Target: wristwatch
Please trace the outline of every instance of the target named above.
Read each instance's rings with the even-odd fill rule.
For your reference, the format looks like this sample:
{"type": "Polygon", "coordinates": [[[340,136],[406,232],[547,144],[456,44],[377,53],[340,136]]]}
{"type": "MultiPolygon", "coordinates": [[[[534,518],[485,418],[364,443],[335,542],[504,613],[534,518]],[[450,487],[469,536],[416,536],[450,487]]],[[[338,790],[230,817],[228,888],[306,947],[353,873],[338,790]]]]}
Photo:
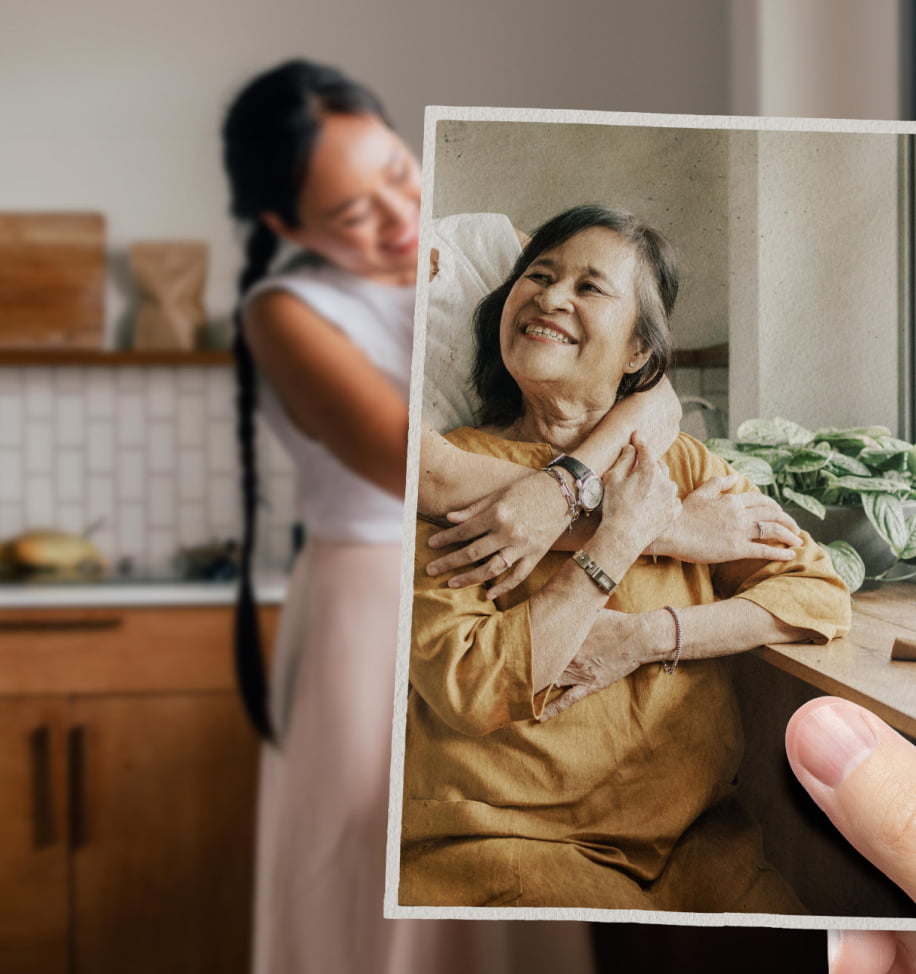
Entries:
{"type": "Polygon", "coordinates": [[[587,515],[598,508],[602,502],[604,494],[604,488],[601,480],[590,468],[580,461],[573,457],[565,454],[561,454],[546,465],[548,470],[554,467],[561,467],[572,475],[576,492],[576,504],[587,515]]]}
{"type": "Polygon", "coordinates": [[[591,557],[585,549],[578,549],[571,557],[574,562],[581,567],[599,589],[606,594],[610,595],[616,587],[616,583],[591,557]]]}

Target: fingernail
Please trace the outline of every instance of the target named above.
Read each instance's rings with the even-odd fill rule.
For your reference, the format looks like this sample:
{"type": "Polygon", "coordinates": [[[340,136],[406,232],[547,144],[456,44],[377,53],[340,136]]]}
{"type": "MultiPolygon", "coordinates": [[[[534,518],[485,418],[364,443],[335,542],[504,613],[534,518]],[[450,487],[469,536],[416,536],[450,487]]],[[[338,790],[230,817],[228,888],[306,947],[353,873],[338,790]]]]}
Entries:
{"type": "Polygon", "coordinates": [[[447,585],[451,588],[456,588],[460,587],[460,583],[457,579],[453,578],[448,581],[447,585]]]}
{"type": "Polygon", "coordinates": [[[842,931],[832,929],[828,929],[827,934],[827,944],[828,968],[832,968],[841,947],[843,935],[842,931]]]}
{"type": "Polygon", "coordinates": [[[813,708],[809,713],[803,716],[797,731],[798,757],[805,769],[827,787],[835,788],[877,747],[877,737],[854,705],[844,702],[813,708]]]}
{"type": "Polygon", "coordinates": [[[426,570],[429,576],[434,576],[439,573],[439,569],[433,565],[429,565],[426,570]]]}

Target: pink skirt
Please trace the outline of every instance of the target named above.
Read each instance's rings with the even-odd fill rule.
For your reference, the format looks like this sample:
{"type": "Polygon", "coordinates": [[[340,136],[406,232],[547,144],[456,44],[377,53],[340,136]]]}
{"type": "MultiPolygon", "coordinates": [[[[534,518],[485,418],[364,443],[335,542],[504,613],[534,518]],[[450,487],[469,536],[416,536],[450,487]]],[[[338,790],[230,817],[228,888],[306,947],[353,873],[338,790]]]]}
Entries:
{"type": "Polygon", "coordinates": [[[259,799],[255,909],[254,974],[517,974],[590,974],[592,968],[585,924],[384,919],[382,914],[393,692],[400,568],[400,545],[346,544],[310,538],[292,574],[274,655],[271,680],[271,710],[281,745],[263,747],[259,799]]]}

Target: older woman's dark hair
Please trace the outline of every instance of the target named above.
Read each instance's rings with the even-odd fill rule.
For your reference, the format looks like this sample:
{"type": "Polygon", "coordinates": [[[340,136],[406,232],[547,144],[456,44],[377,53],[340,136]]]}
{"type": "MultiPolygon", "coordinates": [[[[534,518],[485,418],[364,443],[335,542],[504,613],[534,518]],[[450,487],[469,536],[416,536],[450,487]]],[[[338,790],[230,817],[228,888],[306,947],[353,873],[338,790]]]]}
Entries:
{"type": "Polygon", "coordinates": [[[520,417],[522,410],[521,391],[503,363],[500,348],[500,321],[505,302],[513,286],[538,256],[562,244],[577,234],[593,227],[604,227],[617,233],[634,246],[638,258],[636,335],[643,349],[651,352],[648,361],[638,372],[624,375],[617,392],[618,400],[634,393],[650,389],[660,381],[669,367],[671,352],[669,320],[678,293],[679,277],[675,253],[669,241],[654,227],[626,211],[595,204],[585,204],[570,209],[549,220],[537,229],[517,260],[510,275],[502,285],[482,300],[475,313],[476,356],[473,377],[474,386],[482,402],[477,418],[481,424],[505,425],[520,417]]]}

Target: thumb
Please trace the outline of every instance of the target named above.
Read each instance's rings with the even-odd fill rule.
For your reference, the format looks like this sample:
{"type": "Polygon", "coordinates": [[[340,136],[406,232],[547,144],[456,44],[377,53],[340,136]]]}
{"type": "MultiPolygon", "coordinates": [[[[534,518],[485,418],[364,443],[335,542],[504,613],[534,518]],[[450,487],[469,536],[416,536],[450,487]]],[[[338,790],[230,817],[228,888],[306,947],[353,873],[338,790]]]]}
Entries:
{"type": "Polygon", "coordinates": [[[694,496],[712,498],[732,488],[737,482],[737,474],[731,474],[729,475],[713,477],[703,483],[692,492],[694,496]]]}
{"type": "Polygon", "coordinates": [[[454,523],[462,523],[472,518],[478,514],[485,508],[484,502],[487,498],[482,498],[461,509],[447,513],[445,518],[454,523]]]}
{"type": "Polygon", "coordinates": [[[868,710],[840,698],[824,697],[808,702],[793,715],[786,730],[786,749],[792,769],[810,795],[853,846],[912,897],[916,898],[916,748],[868,710]]]}

